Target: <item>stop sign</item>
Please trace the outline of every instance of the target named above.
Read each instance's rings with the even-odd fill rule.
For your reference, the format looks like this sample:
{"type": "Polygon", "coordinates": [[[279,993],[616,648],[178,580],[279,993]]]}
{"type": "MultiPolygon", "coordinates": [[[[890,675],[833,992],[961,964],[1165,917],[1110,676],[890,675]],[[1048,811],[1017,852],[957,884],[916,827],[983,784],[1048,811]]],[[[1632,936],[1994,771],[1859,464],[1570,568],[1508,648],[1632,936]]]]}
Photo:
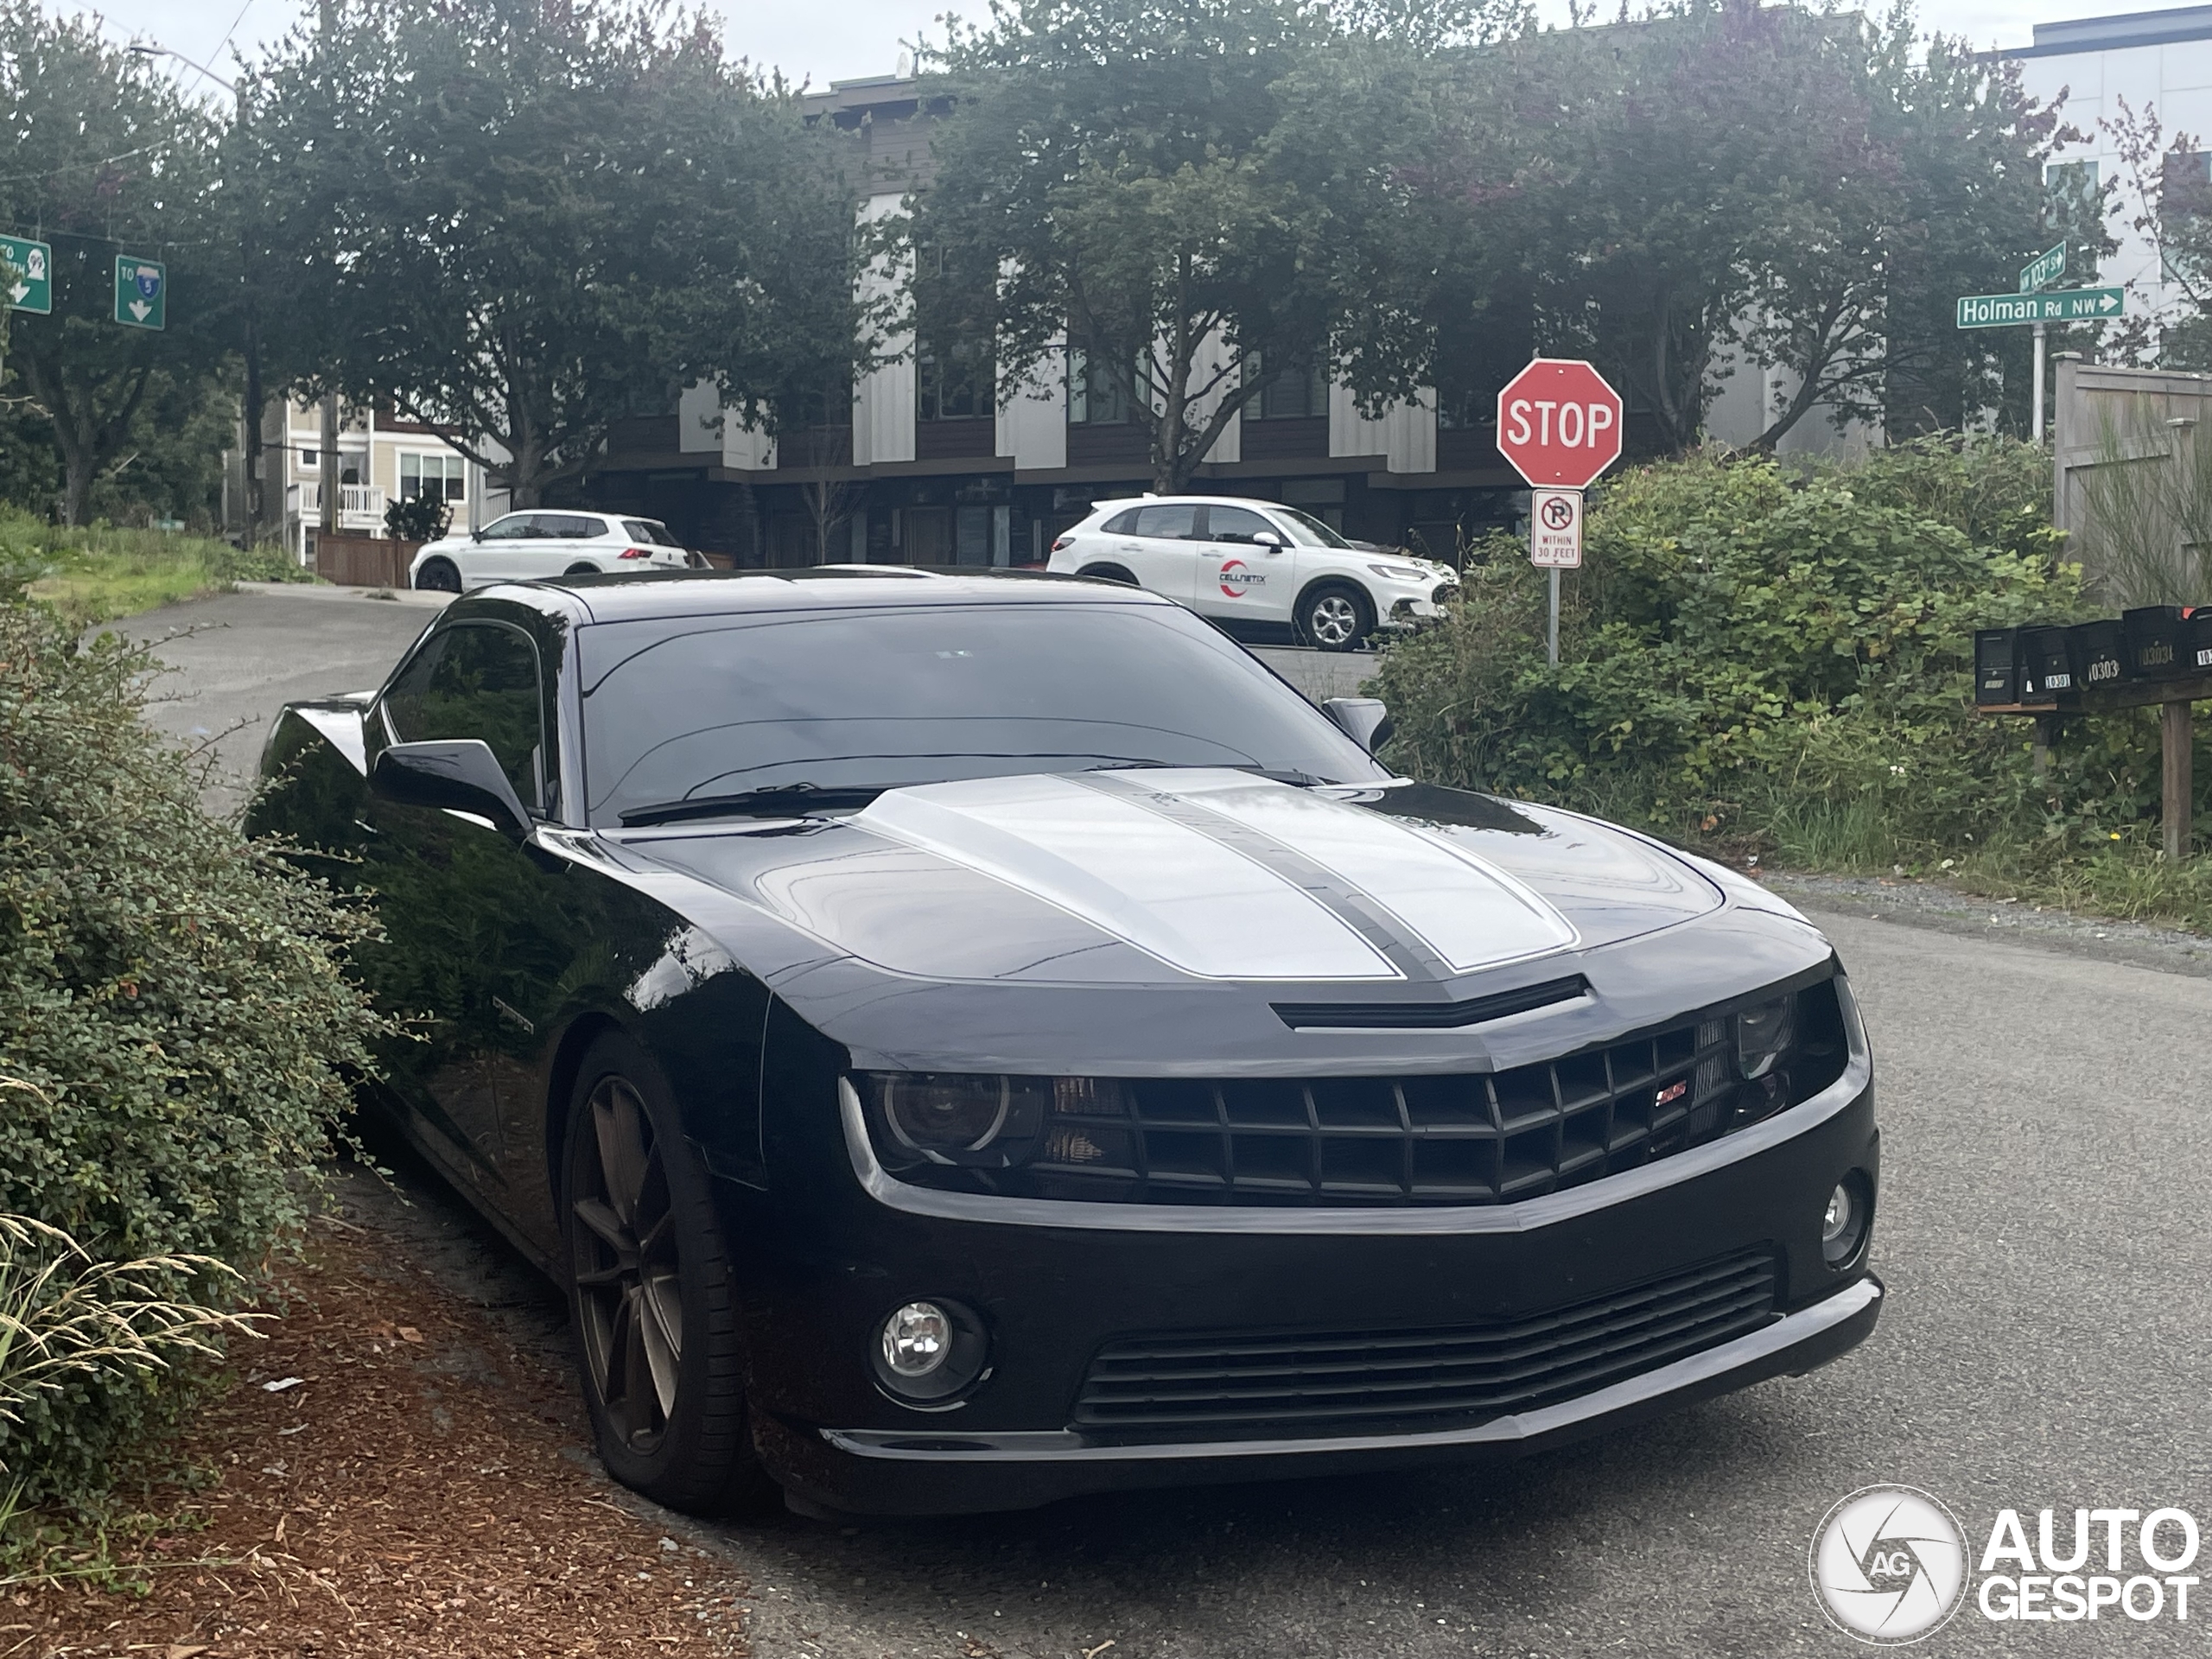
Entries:
{"type": "Polygon", "coordinates": [[[1621,454],[1623,400],[1589,363],[1583,360],[1535,358],[1498,393],[1497,446],[1531,486],[1581,490],[1605,471],[1621,454]]]}

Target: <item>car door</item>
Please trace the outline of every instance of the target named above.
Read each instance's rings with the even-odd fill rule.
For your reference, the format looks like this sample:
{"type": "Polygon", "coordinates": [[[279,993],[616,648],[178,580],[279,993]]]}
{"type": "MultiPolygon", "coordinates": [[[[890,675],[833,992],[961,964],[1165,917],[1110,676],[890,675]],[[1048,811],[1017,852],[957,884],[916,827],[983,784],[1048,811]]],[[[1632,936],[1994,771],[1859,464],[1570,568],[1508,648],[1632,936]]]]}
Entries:
{"type": "Polygon", "coordinates": [[[616,558],[621,549],[610,543],[606,520],[593,516],[571,513],[543,514],[554,538],[546,575],[564,575],[582,564],[602,571],[620,568],[616,558]]]}
{"type": "Polygon", "coordinates": [[[1118,516],[1111,524],[1121,528],[1121,534],[1110,534],[1098,562],[1120,563],[1128,569],[1141,588],[1187,603],[1192,599],[1197,566],[1197,505],[1188,502],[1160,502],[1140,506],[1118,516]]]}
{"type": "Polygon", "coordinates": [[[543,543],[538,521],[543,515],[529,512],[506,514],[482,530],[462,557],[464,588],[472,588],[497,582],[525,579],[538,573],[534,567],[533,550],[543,543]]]}
{"type": "Polygon", "coordinates": [[[1202,613],[1225,620],[1288,624],[1296,592],[1297,557],[1286,536],[1258,512],[1249,508],[1214,504],[1203,507],[1192,606],[1202,613]]]}
{"type": "MultiPolygon", "coordinates": [[[[459,812],[412,806],[371,797],[365,826],[372,832],[364,883],[376,891],[386,938],[368,955],[368,978],[381,1006],[409,1020],[417,1040],[401,1046],[388,1061],[388,1077],[432,1155],[503,1212],[514,1209],[505,1190],[518,1153],[503,1139],[494,1067],[511,1027],[528,1024],[502,994],[515,969],[514,957],[545,909],[545,872],[497,829],[459,812]]],[[[544,702],[537,643],[520,626],[472,617],[433,629],[385,692],[370,716],[371,761],[386,742],[479,738],[492,748],[526,807],[543,810],[544,702]]]]}

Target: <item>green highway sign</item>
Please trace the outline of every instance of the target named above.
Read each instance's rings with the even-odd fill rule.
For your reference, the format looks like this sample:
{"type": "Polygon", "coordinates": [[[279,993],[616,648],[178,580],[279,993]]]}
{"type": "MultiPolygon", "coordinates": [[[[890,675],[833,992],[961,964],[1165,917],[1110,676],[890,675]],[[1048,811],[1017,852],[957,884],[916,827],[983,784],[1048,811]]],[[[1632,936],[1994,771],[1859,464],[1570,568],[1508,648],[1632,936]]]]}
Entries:
{"type": "Polygon", "coordinates": [[[1957,327],[1966,328],[2115,319],[2125,314],[2125,289],[2114,287],[2032,294],[1964,296],[1957,300],[1957,327]]]}
{"type": "Polygon", "coordinates": [[[2042,254],[2020,271],[2018,291],[2024,294],[2041,289],[2064,274],[2066,264],[2066,246],[2063,243],[2042,254]]]}
{"type": "Polygon", "coordinates": [[[163,263],[124,254],[116,260],[114,321],[124,325],[159,330],[165,327],[166,296],[166,268],[163,263]]]}
{"type": "Polygon", "coordinates": [[[52,254],[50,245],[36,241],[0,235],[0,259],[9,267],[3,290],[5,308],[49,315],[52,309],[52,254]]]}

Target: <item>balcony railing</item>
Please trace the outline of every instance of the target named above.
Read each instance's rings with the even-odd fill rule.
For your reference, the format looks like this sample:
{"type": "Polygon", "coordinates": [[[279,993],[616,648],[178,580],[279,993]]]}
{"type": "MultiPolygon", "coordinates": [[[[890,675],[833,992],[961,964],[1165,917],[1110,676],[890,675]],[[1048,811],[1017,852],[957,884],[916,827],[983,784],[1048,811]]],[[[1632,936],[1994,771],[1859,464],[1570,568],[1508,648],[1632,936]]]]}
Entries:
{"type": "MultiPolygon", "coordinates": [[[[339,487],[337,528],[342,531],[383,531],[387,493],[377,486],[342,484],[339,487]]],[[[296,498],[293,509],[303,524],[317,524],[321,522],[321,487],[319,483],[304,483],[293,486],[296,498]]]]}

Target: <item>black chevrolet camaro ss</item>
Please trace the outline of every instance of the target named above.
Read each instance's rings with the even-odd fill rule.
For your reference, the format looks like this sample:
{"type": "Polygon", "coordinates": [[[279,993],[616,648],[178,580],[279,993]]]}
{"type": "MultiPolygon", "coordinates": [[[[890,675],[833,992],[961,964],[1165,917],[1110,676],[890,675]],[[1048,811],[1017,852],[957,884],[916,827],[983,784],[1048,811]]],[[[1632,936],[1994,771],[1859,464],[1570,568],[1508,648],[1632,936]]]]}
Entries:
{"type": "Polygon", "coordinates": [[[1196,616],[1143,592],[1063,577],[861,569],[581,579],[493,587],[445,609],[379,690],[290,706],[270,733],[254,827],[290,835],[321,874],[374,892],[386,935],[359,963],[380,1005],[410,1022],[372,1096],[490,1219],[569,1288],[583,1384],[607,1465],[642,1492],[696,1510],[784,1494],[807,1512],[926,1513],[1016,1508],[1098,1489],[1358,1470],[1525,1453],[1837,1357],[1873,1329],[1884,1292],[1866,1266],[1879,1148],[1867,1040],[1830,944],[1783,902],[1728,871],[1590,818],[1396,779],[1363,745],[1380,710],[1351,699],[1320,711],[1196,616]]]}

